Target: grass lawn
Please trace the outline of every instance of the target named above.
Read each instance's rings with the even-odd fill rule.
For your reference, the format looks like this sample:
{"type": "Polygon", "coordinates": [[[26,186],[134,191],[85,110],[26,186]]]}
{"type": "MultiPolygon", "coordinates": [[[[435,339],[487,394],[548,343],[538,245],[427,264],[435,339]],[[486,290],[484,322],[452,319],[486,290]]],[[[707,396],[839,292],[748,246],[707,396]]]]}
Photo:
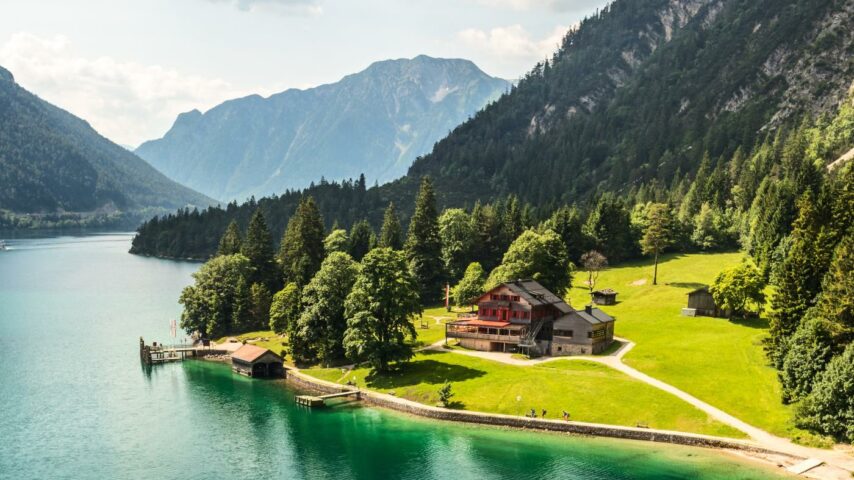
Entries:
{"type": "Polygon", "coordinates": [[[361,387],[386,392],[394,392],[397,396],[431,405],[438,403],[438,390],[446,380],[451,382],[454,394],[452,408],[517,415],[523,415],[535,407],[538,417],[545,408],[548,418],[559,419],[566,409],[574,420],[632,426],[642,423],[650,427],[743,438],[744,434],[712,419],[704,413],[677,398],[600,364],[577,360],[562,360],[529,367],[515,366],[448,352],[422,352],[400,371],[382,375],[371,375],[369,369],[361,368],[348,372],[338,368],[316,368],[304,370],[307,374],[341,384],[351,380],[361,387]]]}
{"type": "MultiPolygon", "coordinates": [[[[612,288],[618,292],[618,305],[600,307],[617,318],[615,334],[631,340],[638,344],[624,358],[624,362],[652,376],[675,386],[747,422],[781,436],[799,437],[805,434],[792,426],[792,407],[783,405],[780,400],[780,386],[774,369],[767,365],[761,342],[767,334],[767,320],[759,319],[737,323],[722,319],[706,317],[682,317],[679,310],[687,304],[687,293],[703,284],[710,284],[720,269],[739,263],[743,256],[739,253],[668,255],[659,263],[658,286],[652,286],[652,261],[623,264],[602,272],[595,288],[612,288]]],[[[588,289],[583,283],[588,277],[582,272],[578,272],[570,296],[572,305],[578,308],[589,302],[588,289]]]]}
{"type": "Polygon", "coordinates": [[[444,323],[456,319],[457,313],[471,311],[466,308],[460,309],[453,307],[451,312],[447,311],[444,306],[424,308],[422,317],[414,322],[417,334],[417,339],[414,345],[420,347],[429,345],[444,339],[445,331],[444,323]],[[426,327],[422,329],[422,325],[426,327]]]}
{"type": "Polygon", "coordinates": [[[248,332],[243,334],[227,336],[215,340],[216,343],[224,343],[230,338],[235,338],[239,342],[244,342],[253,344],[270,350],[277,354],[281,354],[283,350],[287,351],[287,337],[278,335],[271,330],[260,331],[248,332]]]}

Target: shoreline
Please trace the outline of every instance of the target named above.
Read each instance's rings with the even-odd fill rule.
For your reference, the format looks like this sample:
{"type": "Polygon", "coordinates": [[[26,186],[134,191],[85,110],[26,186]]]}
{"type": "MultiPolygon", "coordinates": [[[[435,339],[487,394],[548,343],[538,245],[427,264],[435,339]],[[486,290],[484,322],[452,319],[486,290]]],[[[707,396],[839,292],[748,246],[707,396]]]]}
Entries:
{"type": "MultiPolygon", "coordinates": [[[[636,441],[664,443],[715,450],[722,454],[751,461],[795,477],[787,468],[804,460],[800,457],[767,449],[745,440],[674,431],[572,421],[550,420],[464,410],[453,410],[424,404],[391,395],[370,390],[360,390],[361,401],[367,406],[390,410],[424,419],[434,419],[448,422],[473,424],[502,429],[525,430],[552,433],[636,441]]],[[[342,385],[313,377],[293,368],[286,368],[284,382],[299,389],[322,393],[335,393],[351,389],[342,385]]],[[[818,479],[831,478],[844,478],[831,475],[822,475],[819,467],[801,475],[818,479]]]]}

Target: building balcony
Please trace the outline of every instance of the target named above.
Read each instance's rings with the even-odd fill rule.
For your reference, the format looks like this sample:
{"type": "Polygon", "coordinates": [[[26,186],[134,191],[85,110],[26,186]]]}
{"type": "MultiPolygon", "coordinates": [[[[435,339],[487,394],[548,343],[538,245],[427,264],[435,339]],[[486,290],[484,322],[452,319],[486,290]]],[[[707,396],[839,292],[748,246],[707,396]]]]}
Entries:
{"type": "Polygon", "coordinates": [[[504,335],[495,333],[483,333],[476,331],[455,330],[449,329],[446,332],[446,338],[465,338],[491,341],[507,343],[519,343],[521,340],[521,336],[517,334],[508,334],[504,335]]]}

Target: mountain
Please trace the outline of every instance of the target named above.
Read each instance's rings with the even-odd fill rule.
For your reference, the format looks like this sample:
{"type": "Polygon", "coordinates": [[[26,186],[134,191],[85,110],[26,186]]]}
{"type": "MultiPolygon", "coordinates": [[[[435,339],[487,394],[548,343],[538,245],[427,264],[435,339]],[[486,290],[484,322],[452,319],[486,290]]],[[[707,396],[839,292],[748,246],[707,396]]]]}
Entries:
{"type": "MultiPolygon", "coordinates": [[[[148,245],[148,237],[176,231],[187,237],[202,224],[210,236],[204,248],[188,254],[203,255],[216,249],[216,232],[223,232],[230,218],[248,218],[249,210],[261,206],[282,229],[302,193],[314,196],[327,222],[337,221],[345,226],[365,217],[377,228],[386,204],[392,200],[405,217],[411,210],[420,177],[427,175],[433,178],[440,207],[464,207],[513,195],[545,212],[563,204],[589,205],[590,200],[610,192],[630,201],[667,200],[671,193],[679,200],[697,176],[720,170],[740,151],[742,156],[812,117],[818,122],[837,111],[854,77],[854,1],[845,0],[616,0],[568,32],[559,50],[546,62],[536,65],[514,88],[441,139],[429,154],[417,159],[401,179],[370,189],[348,182],[341,185],[322,183],[306,190],[239,206],[205,212],[198,218],[170,217],[153,228],[139,230],[139,245],[148,245]]],[[[743,167],[732,161],[734,172],[743,167]]]]}
{"type": "Polygon", "coordinates": [[[167,178],[133,153],[101,136],[84,121],[67,112],[40,99],[17,84],[9,71],[0,66],[0,210],[16,214],[99,213],[112,214],[149,209],[172,210],[189,205],[206,207],[214,201],[167,178]]]}
{"type": "Polygon", "coordinates": [[[135,152],[173,179],[216,198],[231,199],[280,193],[288,189],[303,188],[322,177],[337,180],[365,175],[369,182],[385,182],[401,177],[415,158],[430,151],[434,143],[489,102],[496,99],[511,87],[507,81],[489,76],[468,60],[422,57],[376,62],[361,72],[347,76],[338,82],[305,90],[291,89],[265,98],[255,95],[225,102],[203,114],[197,110],[181,114],[163,138],[143,143],[135,152]]]}

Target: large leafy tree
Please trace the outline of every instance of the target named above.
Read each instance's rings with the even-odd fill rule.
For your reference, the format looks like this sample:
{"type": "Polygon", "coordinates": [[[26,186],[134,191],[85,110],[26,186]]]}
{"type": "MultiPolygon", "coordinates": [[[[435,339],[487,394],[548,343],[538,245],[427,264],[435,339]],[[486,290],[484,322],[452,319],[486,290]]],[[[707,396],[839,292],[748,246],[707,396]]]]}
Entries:
{"type": "Polygon", "coordinates": [[[673,230],[672,226],[673,220],[670,212],[670,208],[665,204],[650,204],[647,209],[647,224],[640,242],[644,254],[653,255],[654,259],[654,266],[653,285],[657,285],[657,276],[659,255],[672,243],[673,230]]]}
{"type": "Polygon", "coordinates": [[[453,294],[457,306],[473,306],[474,302],[484,292],[484,284],[486,279],[484,270],[478,262],[473,262],[468,265],[461,281],[454,287],[453,294]]]}
{"type": "Polygon", "coordinates": [[[327,255],[333,252],[347,252],[349,247],[349,239],[346,230],[337,228],[331,231],[324,241],[324,248],[327,255]]]}
{"type": "Polygon", "coordinates": [[[273,296],[269,314],[270,329],[279,334],[285,333],[290,329],[292,325],[296,325],[300,312],[300,291],[298,287],[295,283],[291,282],[273,296]]]}
{"type": "Polygon", "coordinates": [[[349,237],[349,252],[355,261],[360,261],[368,252],[374,246],[372,245],[374,234],[373,230],[370,225],[366,220],[361,220],[356,222],[351,229],[349,237]]]}
{"type": "Polygon", "coordinates": [[[220,240],[217,255],[231,255],[241,252],[242,244],[242,240],[239,228],[236,221],[232,220],[220,240]]]}
{"type": "Polygon", "coordinates": [[[471,259],[475,240],[475,235],[470,216],[464,209],[445,209],[439,219],[439,228],[442,245],[442,257],[447,275],[451,279],[457,279],[461,277],[468,261],[471,259]]]}
{"type": "Polygon", "coordinates": [[[510,246],[503,258],[502,263],[492,271],[486,283],[487,288],[503,282],[523,278],[532,278],[557,295],[563,296],[571,285],[572,263],[569,261],[563,241],[555,232],[549,230],[539,233],[533,230],[527,230],[520,235],[510,246]]]}
{"type": "Polygon", "coordinates": [[[430,177],[423,177],[416,201],[415,210],[411,219],[404,249],[406,257],[413,275],[419,287],[420,297],[423,303],[433,302],[439,299],[444,277],[438,219],[434,189],[430,177]]]}
{"type": "Polygon", "coordinates": [[[804,400],[797,410],[797,421],[799,425],[834,437],[841,441],[854,442],[854,379],[854,343],[850,343],[843,353],[833,358],[828,365],[825,371],[818,375],[811,393],[804,400]]]}
{"type": "Polygon", "coordinates": [[[278,289],[280,283],[275,261],[272,238],[265,219],[259,208],[253,215],[249,223],[245,239],[242,243],[241,252],[251,263],[253,270],[248,279],[248,283],[262,283],[272,291],[278,289]]]}
{"type": "Polygon", "coordinates": [[[379,248],[373,250],[365,256],[354,285],[346,301],[346,315],[348,322],[344,343],[348,358],[355,361],[366,361],[376,370],[387,371],[391,363],[409,360],[413,354],[412,346],[407,340],[416,338],[413,320],[422,312],[417,285],[410,272],[404,254],[389,248],[379,248]]]}
{"type": "Polygon", "coordinates": [[[207,337],[219,337],[233,332],[232,322],[234,305],[238,286],[242,281],[245,287],[246,279],[252,270],[249,260],[241,254],[218,256],[208,261],[193,275],[194,284],[183,289],[179,301],[184,307],[181,317],[181,327],[189,333],[198,332],[207,337]]]}
{"type": "Polygon", "coordinates": [[[325,235],[323,220],[313,197],[307,196],[302,198],[294,214],[289,221],[280,246],[279,259],[282,266],[284,279],[287,282],[294,282],[298,285],[306,285],[318,270],[325,255],[324,243],[325,235]]]}
{"type": "Polygon", "coordinates": [[[759,271],[750,262],[743,262],[739,265],[721,271],[715,279],[709,290],[719,308],[730,311],[731,316],[743,314],[752,309],[756,311],[760,310],[764,302],[764,281],[759,271]]]}
{"type": "Polygon", "coordinates": [[[347,253],[333,252],[323,262],[317,273],[302,290],[301,301],[303,309],[290,340],[292,353],[296,361],[303,363],[321,362],[325,365],[335,364],[344,358],[343,341],[347,323],[344,311],[344,302],[352,287],[358,271],[358,265],[347,253]]]}
{"type": "Polygon", "coordinates": [[[378,243],[379,247],[391,248],[395,250],[399,250],[403,248],[404,240],[403,230],[401,226],[400,221],[394,203],[390,202],[384,213],[382,226],[378,243]]]}

